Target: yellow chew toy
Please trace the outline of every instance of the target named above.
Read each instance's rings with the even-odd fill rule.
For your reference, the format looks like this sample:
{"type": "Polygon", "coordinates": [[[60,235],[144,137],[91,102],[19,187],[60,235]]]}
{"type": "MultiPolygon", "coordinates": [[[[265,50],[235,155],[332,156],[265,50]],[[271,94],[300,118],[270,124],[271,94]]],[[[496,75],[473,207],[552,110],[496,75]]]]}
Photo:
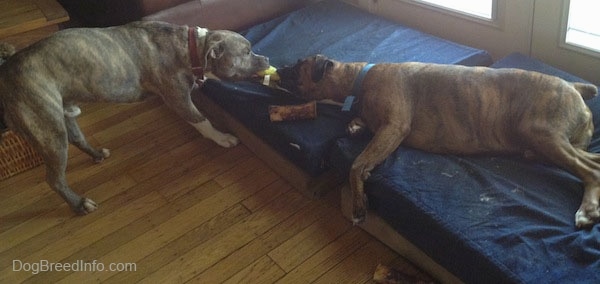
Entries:
{"type": "Polygon", "coordinates": [[[279,81],[280,79],[279,75],[277,73],[277,68],[273,67],[275,66],[271,66],[267,69],[262,71],[257,72],[257,75],[262,76],[260,77],[270,76],[270,80],[275,81],[279,81]]]}

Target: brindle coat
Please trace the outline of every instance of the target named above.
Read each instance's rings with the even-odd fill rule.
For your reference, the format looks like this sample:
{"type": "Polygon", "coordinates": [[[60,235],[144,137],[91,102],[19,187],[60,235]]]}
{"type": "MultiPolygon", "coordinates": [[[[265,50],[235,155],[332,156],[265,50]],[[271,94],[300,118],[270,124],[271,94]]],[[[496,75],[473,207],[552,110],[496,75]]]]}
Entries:
{"type": "MultiPolygon", "coordinates": [[[[349,130],[354,133],[363,125],[374,133],[374,137],[353,163],[350,174],[350,184],[353,196],[353,216],[356,223],[362,221],[366,215],[366,199],[362,184],[369,176],[371,170],[382,161],[401,144],[430,152],[444,154],[479,154],[483,153],[520,154],[557,165],[574,174],[582,180],[585,188],[583,199],[574,220],[578,227],[588,226],[600,220],[600,155],[586,152],[593,133],[592,113],[583,101],[597,95],[597,89],[594,85],[568,82],[556,77],[517,69],[501,69],[418,63],[376,64],[366,75],[357,96],[359,117],[350,124],[349,130]]],[[[342,63],[317,55],[299,61],[295,66],[280,69],[281,85],[303,98],[313,100],[331,99],[341,103],[350,93],[355,79],[366,63],[342,63]]]]}
{"type": "Polygon", "coordinates": [[[99,162],[109,156],[108,149],[95,149],[88,144],[80,130],[75,118],[81,112],[76,104],[84,102],[137,102],[150,95],[159,95],[168,106],[208,138],[225,147],[231,147],[238,143],[237,137],[217,131],[192,103],[190,94],[194,85],[194,77],[188,43],[195,46],[204,71],[223,79],[245,79],[270,66],[266,57],[256,55],[251,51],[249,42],[239,34],[228,31],[211,31],[200,28],[174,25],[160,22],[135,22],[127,25],[105,28],[80,28],[63,30],[11,56],[0,68],[0,110],[8,127],[25,138],[43,157],[46,167],[46,179],[51,188],[61,195],[74,211],[84,214],[95,210],[97,206],[92,200],[80,197],[69,188],[65,176],[68,142],[73,144],[99,162]],[[195,37],[188,42],[189,34],[195,37]]]}

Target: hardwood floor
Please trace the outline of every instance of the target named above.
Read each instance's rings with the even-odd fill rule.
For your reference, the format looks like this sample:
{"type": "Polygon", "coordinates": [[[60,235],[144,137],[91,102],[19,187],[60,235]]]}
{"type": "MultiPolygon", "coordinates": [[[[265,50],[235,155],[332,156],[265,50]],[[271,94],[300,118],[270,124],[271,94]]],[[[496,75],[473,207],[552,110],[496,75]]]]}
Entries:
{"type": "Polygon", "coordinates": [[[142,103],[129,105],[99,104],[83,106],[80,124],[90,143],[111,149],[112,157],[97,165],[77,149],[71,148],[69,153],[68,180],[75,191],[96,201],[99,205],[99,210],[83,217],[73,215],[65,203],[45,184],[44,167],[39,167],[0,182],[0,283],[82,283],[95,282],[118,283],[196,283],[371,283],[372,274],[378,262],[406,270],[410,273],[420,273],[390,249],[344,219],[338,207],[340,193],[334,190],[321,200],[311,200],[295,190],[271,170],[242,144],[227,150],[202,137],[163,105],[157,98],[142,103]],[[37,268],[48,269],[46,264],[72,264],[75,272],[53,267],[53,271],[35,273],[37,268]],[[108,271],[112,269],[133,269],[125,264],[132,264],[135,271],[108,271]]]}

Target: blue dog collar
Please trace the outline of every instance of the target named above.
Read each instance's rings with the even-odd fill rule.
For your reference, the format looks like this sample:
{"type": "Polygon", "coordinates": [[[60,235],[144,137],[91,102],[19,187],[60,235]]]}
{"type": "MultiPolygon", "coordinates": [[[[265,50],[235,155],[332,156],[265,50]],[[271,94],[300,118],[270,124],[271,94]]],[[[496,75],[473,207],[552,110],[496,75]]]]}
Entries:
{"type": "Polygon", "coordinates": [[[347,96],[344,102],[342,107],[342,111],[348,111],[350,110],[355,99],[358,94],[359,91],[365,76],[368,72],[375,64],[366,64],[362,69],[355,80],[353,86],[350,96],[347,96]]]}

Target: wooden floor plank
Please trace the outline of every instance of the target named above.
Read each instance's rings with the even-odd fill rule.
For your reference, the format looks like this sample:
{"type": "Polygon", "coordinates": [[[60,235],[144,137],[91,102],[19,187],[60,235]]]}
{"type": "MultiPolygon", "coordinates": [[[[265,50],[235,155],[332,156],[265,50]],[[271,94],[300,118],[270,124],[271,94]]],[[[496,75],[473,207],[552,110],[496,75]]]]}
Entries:
{"type": "Polygon", "coordinates": [[[377,264],[380,263],[387,264],[394,260],[397,256],[390,248],[377,241],[370,241],[334,267],[315,281],[312,283],[320,283],[324,284],[335,283],[365,283],[371,279],[377,264]]]}
{"type": "MultiPolygon", "coordinates": [[[[76,231],[83,227],[87,227],[91,224],[121,209],[128,206],[135,200],[151,192],[149,191],[139,190],[139,184],[115,196],[102,203],[100,209],[86,216],[77,216],[72,214],[72,212],[65,207],[61,216],[68,218],[64,223],[53,227],[5,251],[0,254],[0,269],[10,266],[12,260],[21,258],[28,255],[34,254],[38,251],[51,244],[69,237],[73,231],[76,231]]],[[[61,199],[55,193],[50,198],[61,199]]],[[[56,207],[52,208],[48,208],[49,212],[56,207]]],[[[93,232],[98,229],[92,227],[93,232]]]]}
{"type": "Polygon", "coordinates": [[[339,191],[331,191],[321,201],[308,198],[282,179],[244,145],[225,149],[206,139],[155,98],[139,104],[91,104],[81,106],[83,113],[78,120],[90,143],[111,149],[111,157],[100,164],[94,164],[87,155],[72,146],[69,150],[68,180],[73,190],[99,203],[99,210],[83,217],[74,215],[62,199],[46,185],[42,166],[0,182],[0,283],[70,283],[83,282],[128,283],[142,282],[151,283],[333,283],[368,283],[375,266],[380,263],[404,267],[410,273],[421,273],[417,269],[379,242],[344,219],[339,211],[339,191]],[[60,263],[74,263],[78,261],[102,263],[134,263],[136,271],[111,272],[87,271],[56,271],[33,274],[29,271],[12,272],[12,260],[34,263],[44,260],[60,263]]]}
{"type": "MultiPolygon", "coordinates": [[[[154,191],[140,198],[102,218],[93,223],[81,228],[76,231],[57,241],[49,244],[29,255],[23,255],[19,258],[14,258],[26,263],[36,263],[42,260],[50,262],[57,262],[80,249],[85,247],[116,230],[128,224],[132,221],[144,215],[165,203],[164,199],[154,191]]],[[[26,271],[13,272],[12,265],[0,272],[0,283],[17,283],[25,280],[34,275],[26,271]]]]}
{"type": "Polygon", "coordinates": [[[214,158],[202,163],[190,164],[188,170],[193,173],[185,178],[175,180],[157,190],[170,201],[180,196],[202,184],[218,176],[223,172],[235,166],[238,160],[249,156],[250,152],[242,144],[242,146],[227,150],[220,147],[206,154],[213,155],[217,154],[214,158]]]}
{"type": "Polygon", "coordinates": [[[315,280],[345,259],[359,248],[365,245],[369,240],[369,236],[363,231],[357,227],[353,227],[353,228],[325,247],[313,255],[284,276],[276,283],[292,283],[311,282],[315,280]]]}
{"type": "Polygon", "coordinates": [[[172,168],[179,167],[184,163],[202,153],[215,150],[216,145],[212,141],[205,139],[193,139],[195,140],[188,141],[184,144],[169,151],[163,156],[156,155],[154,159],[149,160],[147,163],[139,165],[128,170],[128,172],[136,181],[142,181],[157,175],[162,174],[172,168]]]}
{"type": "Polygon", "coordinates": [[[264,167],[262,162],[257,158],[253,156],[248,156],[247,158],[241,159],[238,162],[234,167],[226,171],[219,176],[214,178],[214,181],[221,185],[221,186],[225,187],[235,182],[246,175],[255,170],[256,167],[264,167]]]}
{"type": "MultiPolygon", "coordinates": [[[[243,247],[237,250],[194,278],[192,282],[196,282],[219,283],[226,280],[229,276],[238,272],[246,268],[263,256],[268,254],[271,250],[297,234],[323,216],[329,209],[325,204],[318,202],[310,202],[301,208],[295,213],[249,243],[243,247]]],[[[296,192],[291,192],[288,194],[299,194],[296,192]]]]}
{"type": "Polygon", "coordinates": [[[121,272],[106,280],[106,283],[134,283],[142,279],[174,261],[182,255],[194,248],[206,242],[211,239],[250,214],[243,206],[237,204],[220,213],[220,214],[183,235],[176,240],[157,250],[155,252],[138,262],[138,269],[135,273],[127,272],[121,272]]]}
{"type": "MultiPolygon", "coordinates": [[[[70,211],[66,203],[59,206],[55,209],[41,216],[19,223],[8,231],[0,234],[0,239],[3,239],[0,243],[0,253],[43,232],[48,229],[63,223],[69,217],[64,213],[70,211]]],[[[108,181],[102,185],[90,191],[90,196],[97,202],[102,202],[132,187],[136,184],[130,176],[122,176],[108,181]]]]}
{"type": "Polygon", "coordinates": [[[45,170],[43,166],[40,166],[18,174],[7,179],[0,181],[0,200],[5,199],[21,191],[37,184],[45,182],[45,175],[44,177],[45,170]]]}
{"type": "Polygon", "coordinates": [[[101,131],[96,132],[92,135],[100,144],[107,144],[111,143],[120,145],[139,138],[153,132],[155,127],[159,127],[176,122],[181,123],[178,118],[173,115],[165,106],[159,106],[141,113],[137,116],[126,119],[101,131]]]}
{"type": "Polygon", "coordinates": [[[280,195],[285,194],[289,191],[293,190],[292,186],[283,180],[280,179],[251,196],[242,201],[241,204],[249,210],[253,212],[268,204],[279,197],[280,195]]]}
{"type": "MultiPolygon", "coordinates": [[[[123,241],[123,235],[129,233],[137,234],[130,241],[119,246],[114,242],[112,246],[114,249],[103,255],[98,255],[95,259],[102,263],[137,262],[184,234],[203,223],[217,214],[203,214],[202,209],[207,206],[201,201],[223,189],[214,183],[208,183],[203,187],[189,194],[185,195],[145,216],[134,225],[127,227],[125,233],[118,234],[117,236],[119,242],[123,241]],[[150,224],[149,227],[145,224],[150,224]]],[[[90,278],[97,279],[102,281],[111,277],[114,273],[102,271],[88,273],[73,273],[64,279],[59,283],[81,283],[90,278]]],[[[217,213],[222,212],[219,209],[217,213]]]]}
{"type": "MultiPolygon", "coordinates": [[[[301,207],[305,205],[307,201],[305,197],[295,192],[290,192],[269,205],[254,213],[247,218],[229,228],[212,239],[190,251],[171,263],[142,280],[141,283],[179,283],[189,280],[228,255],[239,249],[276,224],[276,220],[293,214],[301,207]]],[[[209,281],[205,279],[201,279],[202,282],[209,281]]]]}
{"type": "Polygon", "coordinates": [[[331,210],[324,215],[319,220],[289,239],[284,243],[270,252],[268,256],[274,260],[284,271],[289,272],[317,252],[351,228],[351,224],[345,222],[344,217],[331,210]]]}
{"type": "Polygon", "coordinates": [[[242,283],[272,283],[286,274],[280,267],[279,268],[276,264],[272,259],[267,256],[263,256],[255,262],[241,271],[237,273],[227,280],[222,282],[227,284],[242,283]]]}
{"type": "Polygon", "coordinates": [[[28,187],[21,191],[12,195],[8,196],[0,202],[0,216],[5,216],[9,215],[19,209],[27,206],[35,202],[44,197],[44,195],[48,193],[50,189],[47,183],[45,182],[40,182],[32,186],[28,187]]]}

